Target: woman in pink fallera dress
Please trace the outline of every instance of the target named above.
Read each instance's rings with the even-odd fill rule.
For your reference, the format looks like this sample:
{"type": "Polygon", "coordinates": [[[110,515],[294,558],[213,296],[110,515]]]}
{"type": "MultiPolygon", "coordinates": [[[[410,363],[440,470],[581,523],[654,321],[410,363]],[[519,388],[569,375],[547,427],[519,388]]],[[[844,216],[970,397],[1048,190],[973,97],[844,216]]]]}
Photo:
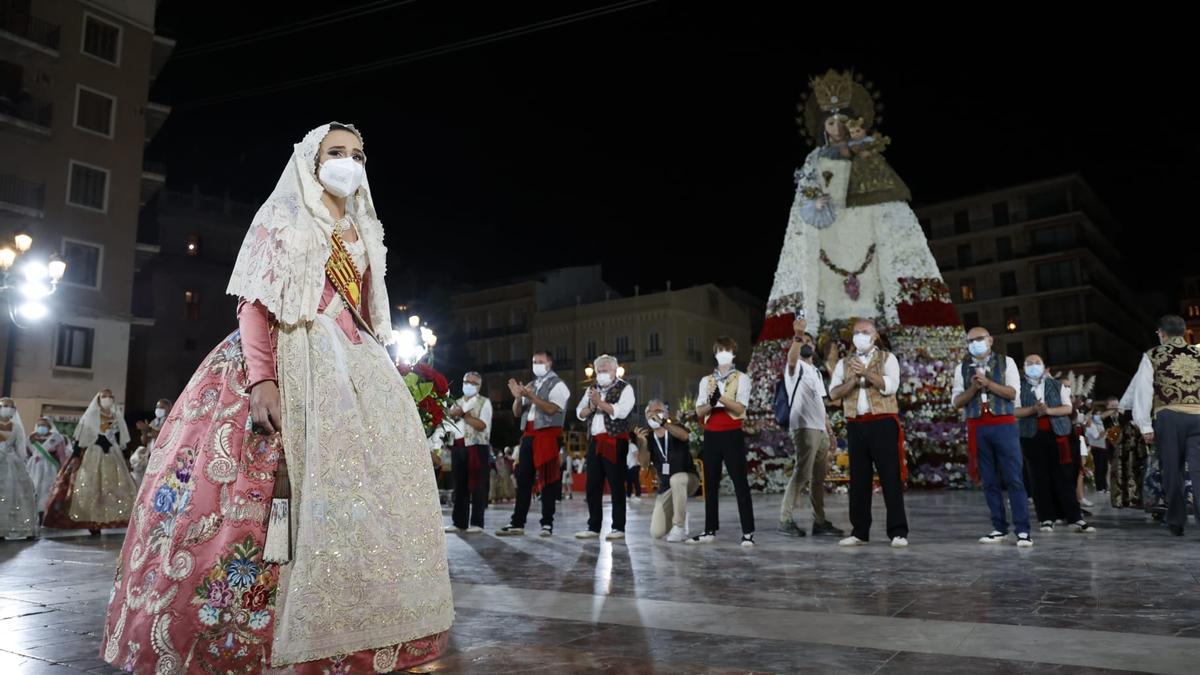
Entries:
{"type": "MultiPolygon", "coordinates": [[[[227,291],[239,297],[239,328],[206,358],[168,415],[152,451],[118,565],[105,628],[102,658],[115,666],[136,673],[388,673],[436,658],[444,649],[453,614],[440,506],[420,417],[409,391],[376,336],[390,336],[390,313],[384,282],[386,250],[366,179],[361,135],[349,125],[331,124],[312,130],[298,145],[275,190],[250,225],[227,291]],[[280,564],[264,561],[272,496],[290,482],[290,561],[280,564]]],[[[272,518],[272,541],[281,522],[272,518]]]]}

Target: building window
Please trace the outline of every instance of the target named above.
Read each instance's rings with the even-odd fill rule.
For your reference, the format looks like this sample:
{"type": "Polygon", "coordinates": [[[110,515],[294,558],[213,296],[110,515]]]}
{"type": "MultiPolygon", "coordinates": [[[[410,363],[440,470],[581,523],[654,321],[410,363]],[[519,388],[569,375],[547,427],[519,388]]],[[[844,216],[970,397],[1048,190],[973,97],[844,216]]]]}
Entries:
{"type": "Polygon", "coordinates": [[[1018,288],[1016,275],[1015,271],[1005,271],[1000,274],[1001,297],[1009,297],[1018,295],[1018,288]]]}
{"type": "Polygon", "coordinates": [[[715,313],[719,311],[719,293],[713,289],[708,290],[708,302],[710,311],[715,313]]]}
{"type": "Polygon", "coordinates": [[[969,214],[966,210],[955,212],[954,217],[954,228],[955,234],[964,234],[970,231],[970,221],[969,214]]]}
{"type": "Polygon", "coordinates": [[[195,256],[199,255],[200,249],[200,244],[201,240],[198,234],[189,234],[186,239],[186,253],[190,256],[195,256]]]}
{"type": "Polygon", "coordinates": [[[962,315],[964,327],[969,330],[980,325],[978,312],[966,312],[962,315]]]}
{"type": "Polygon", "coordinates": [[[86,288],[99,289],[102,269],[102,257],[103,249],[100,245],[63,238],[61,254],[67,266],[63,281],[69,284],[86,288]]]}
{"type": "Polygon", "coordinates": [[[693,336],[689,336],[687,339],[687,350],[689,354],[692,353],[698,352],[697,345],[697,339],[693,336]]]}
{"type": "Polygon", "coordinates": [[[116,98],[98,91],[77,84],[74,125],[77,128],[109,138],[114,137],[114,129],[116,98]]]}
{"type": "Polygon", "coordinates": [[[992,205],[993,225],[998,227],[1010,224],[1010,216],[1007,202],[999,202],[992,205]]]}
{"type": "Polygon", "coordinates": [[[1187,307],[1186,316],[1189,318],[1200,318],[1200,304],[1192,304],[1187,307]]]}
{"type": "Polygon", "coordinates": [[[108,180],[109,172],[105,169],[84,164],[70,159],[68,181],[67,202],[72,205],[102,212],[106,212],[107,204],[108,180]]]}
{"type": "Polygon", "coordinates": [[[657,332],[651,332],[649,335],[649,340],[648,349],[650,353],[656,354],[661,353],[661,349],[660,334],[657,332]]]}
{"type": "Polygon", "coordinates": [[[1057,191],[1047,192],[1029,195],[1027,201],[1029,219],[1037,219],[1065,213],[1069,210],[1066,190],[1057,191]]]}
{"type": "Polygon", "coordinates": [[[587,343],[587,358],[589,361],[594,360],[597,356],[597,343],[593,340],[589,340],[587,343]]]}
{"type": "Polygon", "coordinates": [[[100,19],[90,14],[85,13],[81,50],[85,54],[115,65],[119,65],[121,42],[121,27],[100,19]]]}
{"type": "Polygon", "coordinates": [[[83,327],[67,325],[60,325],[58,331],[55,365],[62,368],[91,369],[93,356],[94,334],[94,329],[83,327]]]}
{"type": "Polygon", "coordinates": [[[1076,231],[1074,225],[1061,225],[1050,227],[1046,227],[1033,230],[1031,238],[1033,248],[1037,252],[1054,252],[1069,249],[1075,246],[1077,241],[1076,231]]]}
{"type": "Polygon", "coordinates": [[[554,354],[554,362],[565,362],[567,358],[567,350],[566,346],[560,345],[555,347],[554,354]]]}
{"type": "Polygon", "coordinates": [[[1019,307],[1006,307],[1004,310],[1004,330],[1009,333],[1014,333],[1020,331],[1020,312],[1019,307]]]}
{"type": "Polygon", "coordinates": [[[629,354],[629,338],[625,336],[616,338],[616,353],[623,355],[629,354]]]}
{"type": "Polygon", "coordinates": [[[185,318],[192,321],[200,319],[200,299],[198,294],[194,291],[185,291],[185,318]]]}
{"type": "Polygon", "coordinates": [[[1039,292],[1077,286],[1077,277],[1074,262],[1070,260],[1061,260],[1037,265],[1035,272],[1037,284],[1037,288],[1039,292]]]}
{"type": "Polygon", "coordinates": [[[1085,336],[1081,331],[1056,335],[1050,335],[1045,338],[1046,361],[1053,367],[1058,367],[1086,360],[1086,343],[1085,336]]]}
{"type": "Polygon", "coordinates": [[[963,302],[971,302],[975,300],[975,282],[974,278],[963,278],[960,283],[960,300],[963,302]]]}
{"type": "Polygon", "coordinates": [[[1025,354],[1023,342],[1019,341],[1005,343],[1006,355],[1019,364],[1024,362],[1025,354]]]}
{"type": "Polygon", "coordinates": [[[959,269],[965,269],[971,267],[973,264],[973,256],[970,244],[962,244],[957,247],[957,260],[959,269]]]}
{"type": "Polygon", "coordinates": [[[996,247],[997,261],[1007,261],[1013,259],[1012,245],[1012,241],[1011,237],[999,237],[995,239],[996,247]]]}
{"type": "Polygon", "coordinates": [[[1083,315],[1078,295],[1044,299],[1039,302],[1039,318],[1041,327],[1057,327],[1081,324],[1083,315]]]}

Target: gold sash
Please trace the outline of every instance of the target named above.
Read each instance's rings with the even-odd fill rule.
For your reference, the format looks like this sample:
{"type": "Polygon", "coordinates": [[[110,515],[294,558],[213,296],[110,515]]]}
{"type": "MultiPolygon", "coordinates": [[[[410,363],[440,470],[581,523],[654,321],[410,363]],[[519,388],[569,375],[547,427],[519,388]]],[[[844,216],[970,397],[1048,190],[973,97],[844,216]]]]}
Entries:
{"type": "Polygon", "coordinates": [[[331,254],[325,266],[327,276],[348,310],[351,312],[357,324],[375,339],[379,339],[361,315],[362,291],[363,278],[339,233],[333,232],[331,239],[331,254]]]}

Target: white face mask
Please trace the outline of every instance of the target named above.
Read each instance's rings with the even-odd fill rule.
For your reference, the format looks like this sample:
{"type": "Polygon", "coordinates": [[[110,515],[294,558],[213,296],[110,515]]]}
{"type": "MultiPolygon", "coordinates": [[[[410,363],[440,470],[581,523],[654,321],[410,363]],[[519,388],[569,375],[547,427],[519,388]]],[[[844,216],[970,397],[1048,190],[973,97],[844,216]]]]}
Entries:
{"type": "Polygon", "coordinates": [[[48,426],[42,425],[36,426],[35,432],[39,435],[45,435],[49,434],[50,430],[48,426]]]}
{"type": "Polygon", "coordinates": [[[532,368],[535,376],[539,378],[544,377],[548,372],[548,368],[546,364],[539,363],[535,363],[532,368]]]}
{"type": "Polygon", "coordinates": [[[968,344],[969,352],[976,357],[981,357],[987,354],[990,349],[986,338],[978,338],[980,339],[971,340],[968,344]]]}
{"type": "Polygon", "coordinates": [[[4,407],[0,408],[0,419],[9,419],[13,417],[15,413],[15,409],[11,407],[4,407]]]}
{"type": "Polygon", "coordinates": [[[602,387],[606,387],[613,383],[613,376],[609,373],[604,372],[602,373],[596,373],[596,379],[597,383],[602,387]]]}
{"type": "Polygon", "coordinates": [[[463,392],[465,397],[471,397],[475,396],[478,392],[478,386],[473,384],[467,383],[463,383],[463,392]]]}
{"type": "Polygon", "coordinates": [[[856,333],[853,337],[853,344],[859,352],[865,352],[869,350],[875,342],[872,335],[861,333],[856,333]]]}
{"type": "Polygon", "coordinates": [[[155,409],[155,415],[156,419],[160,419],[164,418],[167,414],[167,409],[159,407],[155,409]]]}
{"type": "Polygon", "coordinates": [[[716,353],[716,360],[719,366],[727,366],[733,363],[734,359],[734,354],[729,351],[720,351],[716,353]]]}
{"type": "Polygon", "coordinates": [[[1041,364],[1025,364],[1024,371],[1028,378],[1035,380],[1041,378],[1044,372],[1044,366],[1041,364]]]}
{"type": "Polygon", "coordinates": [[[102,397],[99,401],[100,406],[105,409],[111,408],[114,402],[114,399],[110,397],[102,397]]]}
{"type": "Polygon", "coordinates": [[[365,178],[365,169],[362,164],[352,158],[339,158],[325,161],[321,166],[318,175],[320,181],[327,191],[339,198],[345,198],[355,193],[362,184],[365,178]]]}
{"type": "Polygon", "coordinates": [[[650,428],[656,430],[661,428],[661,424],[654,418],[648,418],[647,423],[650,428]]]}

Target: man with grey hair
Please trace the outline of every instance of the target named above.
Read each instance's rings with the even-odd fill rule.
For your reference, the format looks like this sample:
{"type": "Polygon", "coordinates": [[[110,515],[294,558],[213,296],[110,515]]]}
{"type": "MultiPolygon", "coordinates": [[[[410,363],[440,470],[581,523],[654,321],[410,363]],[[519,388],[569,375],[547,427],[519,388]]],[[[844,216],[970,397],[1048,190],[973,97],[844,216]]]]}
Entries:
{"type": "Polygon", "coordinates": [[[600,536],[603,517],[603,492],[606,479],[611,492],[612,506],[612,526],[606,540],[615,541],[624,539],[626,502],[624,489],[625,475],[624,461],[618,462],[618,447],[624,448],[629,439],[629,416],[635,405],[635,396],[632,387],[618,376],[618,360],[610,355],[602,355],[594,360],[595,382],[587,391],[577,407],[577,418],[587,424],[589,439],[586,468],[586,498],[589,512],[588,529],[576,533],[576,539],[594,539],[600,536]]]}
{"type": "MultiPolygon", "coordinates": [[[[1134,422],[1141,432],[1147,444],[1155,444],[1161,463],[1164,492],[1167,510],[1165,520],[1173,536],[1183,536],[1188,507],[1184,484],[1184,465],[1188,465],[1193,486],[1200,486],[1200,346],[1188,344],[1185,338],[1187,322],[1180,316],[1168,315],[1161,318],[1157,332],[1159,345],[1145,353],[1132,383],[1133,395],[1132,411],[1134,422]]],[[[1196,506],[1195,517],[1200,524],[1200,506],[1196,506]]]]}
{"type": "Polygon", "coordinates": [[[455,427],[453,446],[451,450],[451,469],[453,481],[453,500],[452,525],[446,527],[446,532],[471,533],[483,533],[484,515],[488,500],[490,477],[490,435],[493,413],[492,402],[480,394],[483,379],[477,371],[465,373],[462,381],[463,397],[447,412],[455,427]]]}
{"type": "Polygon", "coordinates": [[[683,542],[687,537],[686,524],[687,499],[699,489],[699,478],[689,447],[689,431],[676,421],[671,420],[668,406],[659,399],[651,399],[645,409],[645,418],[650,429],[639,427],[634,431],[638,450],[638,459],[641,466],[653,466],[657,474],[658,491],[651,520],[650,533],[652,538],[657,539],[666,535],[666,541],[673,543],[683,542]]]}

